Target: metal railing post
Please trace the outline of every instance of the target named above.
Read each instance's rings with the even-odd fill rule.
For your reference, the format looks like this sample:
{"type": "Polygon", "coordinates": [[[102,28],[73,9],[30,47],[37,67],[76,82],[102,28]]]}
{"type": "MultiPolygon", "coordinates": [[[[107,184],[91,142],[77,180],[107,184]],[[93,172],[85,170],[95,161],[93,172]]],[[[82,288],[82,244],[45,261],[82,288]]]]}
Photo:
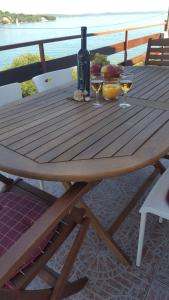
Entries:
{"type": "Polygon", "coordinates": [[[47,70],[46,67],[46,63],[44,49],[43,43],[39,43],[39,48],[40,56],[40,60],[42,67],[42,71],[44,74],[47,70]]]}
{"type": "Polygon", "coordinates": [[[128,53],[127,49],[128,51],[128,30],[126,30],[125,32],[125,36],[124,51],[124,64],[126,65],[128,53]]]}

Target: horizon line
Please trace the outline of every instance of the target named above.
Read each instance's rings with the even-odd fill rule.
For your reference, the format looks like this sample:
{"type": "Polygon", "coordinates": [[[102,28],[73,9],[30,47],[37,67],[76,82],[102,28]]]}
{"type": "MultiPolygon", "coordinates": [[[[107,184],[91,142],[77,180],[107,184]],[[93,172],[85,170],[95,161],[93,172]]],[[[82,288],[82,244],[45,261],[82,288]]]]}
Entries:
{"type": "Polygon", "coordinates": [[[73,16],[79,15],[77,16],[86,15],[97,15],[112,14],[124,14],[131,13],[129,14],[137,13],[141,14],[142,13],[163,13],[168,12],[164,10],[160,11],[150,10],[152,11],[130,11],[124,12],[126,11],[109,12],[92,13],[86,13],[88,12],[84,13],[73,14],[69,13],[58,13],[53,15],[67,15],[65,16],[70,15],[75,15],[73,16]]]}
{"type": "Polygon", "coordinates": [[[22,13],[26,15],[45,15],[62,16],[91,16],[104,15],[108,15],[125,14],[138,14],[147,13],[145,14],[152,13],[166,13],[168,12],[164,10],[158,11],[160,10],[153,10],[149,11],[130,11],[124,12],[126,11],[109,12],[92,13],[84,12],[86,13],[75,13],[77,14],[69,13],[35,13],[37,14],[32,13],[28,13],[8,11],[9,12],[11,13],[22,14],[22,13]]]}

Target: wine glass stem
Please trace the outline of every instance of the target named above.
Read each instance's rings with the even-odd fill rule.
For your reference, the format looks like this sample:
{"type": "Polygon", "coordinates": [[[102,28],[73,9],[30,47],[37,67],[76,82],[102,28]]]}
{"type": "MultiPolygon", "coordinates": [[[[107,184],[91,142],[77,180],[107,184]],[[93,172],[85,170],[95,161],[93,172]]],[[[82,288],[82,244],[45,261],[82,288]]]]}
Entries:
{"type": "Polygon", "coordinates": [[[99,94],[100,93],[96,92],[96,102],[98,102],[98,98],[99,94]]]}
{"type": "Polygon", "coordinates": [[[125,92],[123,92],[123,102],[126,103],[127,102],[126,97],[127,99],[127,93],[125,92]]]}
{"type": "Polygon", "coordinates": [[[121,99],[122,99],[119,105],[121,108],[127,108],[131,106],[132,105],[128,103],[127,100],[127,92],[123,92],[123,95],[121,99]]]}

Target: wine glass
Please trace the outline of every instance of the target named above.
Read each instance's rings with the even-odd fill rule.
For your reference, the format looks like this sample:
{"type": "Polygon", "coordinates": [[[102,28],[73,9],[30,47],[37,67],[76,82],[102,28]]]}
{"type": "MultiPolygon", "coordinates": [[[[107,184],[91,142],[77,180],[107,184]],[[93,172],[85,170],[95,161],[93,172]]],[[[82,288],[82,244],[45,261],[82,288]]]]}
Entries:
{"type": "Polygon", "coordinates": [[[133,73],[124,73],[123,75],[122,73],[120,80],[119,80],[121,88],[121,89],[123,92],[123,97],[121,99],[119,106],[122,108],[127,108],[131,106],[132,105],[128,103],[126,99],[126,96],[130,89],[131,89],[133,82],[133,73]]]}
{"type": "Polygon", "coordinates": [[[103,82],[103,76],[100,74],[93,74],[95,75],[91,75],[91,87],[92,89],[95,93],[95,97],[96,99],[94,103],[92,104],[96,107],[99,107],[103,105],[99,102],[99,94],[102,88],[103,82]]]}

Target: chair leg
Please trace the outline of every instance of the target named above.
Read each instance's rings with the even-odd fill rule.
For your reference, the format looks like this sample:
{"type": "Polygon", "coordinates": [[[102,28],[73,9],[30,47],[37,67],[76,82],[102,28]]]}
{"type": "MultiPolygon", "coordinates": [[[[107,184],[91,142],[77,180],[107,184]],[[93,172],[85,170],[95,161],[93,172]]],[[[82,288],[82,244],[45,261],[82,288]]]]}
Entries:
{"type": "MultiPolygon", "coordinates": [[[[66,281],[65,287],[63,292],[62,297],[63,299],[69,297],[74,294],[79,292],[85,285],[87,283],[88,279],[87,277],[82,277],[84,278],[80,278],[72,282],[66,281]]],[[[61,274],[56,273],[52,268],[51,270],[48,266],[44,266],[38,274],[38,278],[39,277],[51,287],[53,287],[56,285],[56,281],[57,281],[60,275],[61,274]]]]}
{"type": "MultiPolygon", "coordinates": [[[[80,227],[79,231],[75,239],[71,249],[66,259],[65,263],[63,267],[60,275],[53,289],[53,292],[51,297],[50,300],[58,300],[63,299],[64,288],[65,288],[67,278],[72,268],[78,252],[86,234],[87,230],[89,226],[89,219],[85,217],[80,226],[80,227]]],[[[86,277],[85,279],[84,278],[86,284],[86,277]]]]}
{"type": "Polygon", "coordinates": [[[146,213],[142,213],[141,216],[140,227],[139,234],[138,247],[137,251],[136,266],[140,267],[141,263],[142,253],[144,238],[145,228],[146,222],[146,218],[147,214],[146,213]]]}
{"type": "Polygon", "coordinates": [[[41,190],[45,190],[44,181],[40,180],[39,181],[39,185],[41,190]]]}

